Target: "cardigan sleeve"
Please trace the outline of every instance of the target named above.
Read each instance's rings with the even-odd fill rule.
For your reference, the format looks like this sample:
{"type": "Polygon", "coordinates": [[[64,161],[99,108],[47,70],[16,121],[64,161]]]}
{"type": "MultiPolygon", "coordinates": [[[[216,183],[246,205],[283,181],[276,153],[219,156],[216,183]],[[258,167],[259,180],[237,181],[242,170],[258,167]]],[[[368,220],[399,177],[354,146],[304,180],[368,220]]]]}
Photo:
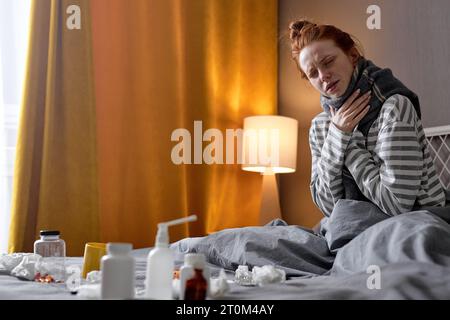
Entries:
{"type": "Polygon", "coordinates": [[[328,131],[324,130],[323,123],[313,120],[310,130],[309,139],[312,157],[312,164],[310,188],[313,201],[323,213],[326,216],[330,216],[337,201],[343,197],[344,191],[342,183],[342,170],[344,163],[344,156],[352,134],[345,132],[339,129],[332,123],[330,123],[328,131]]]}

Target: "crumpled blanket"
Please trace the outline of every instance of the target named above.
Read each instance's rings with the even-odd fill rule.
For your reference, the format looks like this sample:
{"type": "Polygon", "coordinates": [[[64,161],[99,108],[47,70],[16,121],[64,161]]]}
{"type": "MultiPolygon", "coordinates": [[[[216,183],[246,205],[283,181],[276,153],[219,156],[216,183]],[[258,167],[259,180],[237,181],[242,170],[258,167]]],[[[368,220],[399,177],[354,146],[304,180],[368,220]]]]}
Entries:
{"type": "Polygon", "coordinates": [[[271,265],[285,271],[288,277],[297,276],[309,277],[320,275],[346,275],[350,273],[365,272],[370,264],[379,264],[381,268],[385,264],[417,261],[450,266],[450,225],[445,221],[450,221],[450,207],[437,209],[436,214],[429,210],[422,210],[405,213],[392,217],[388,216],[372,203],[354,200],[340,199],[336,205],[330,217],[322,219],[319,234],[307,228],[290,225],[281,220],[276,220],[265,226],[227,229],[202,237],[186,238],[172,244],[171,248],[180,253],[196,252],[205,254],[209,263],[234,271],[240,265],[248,265],[250,269],[256,266],[271,265]]]}

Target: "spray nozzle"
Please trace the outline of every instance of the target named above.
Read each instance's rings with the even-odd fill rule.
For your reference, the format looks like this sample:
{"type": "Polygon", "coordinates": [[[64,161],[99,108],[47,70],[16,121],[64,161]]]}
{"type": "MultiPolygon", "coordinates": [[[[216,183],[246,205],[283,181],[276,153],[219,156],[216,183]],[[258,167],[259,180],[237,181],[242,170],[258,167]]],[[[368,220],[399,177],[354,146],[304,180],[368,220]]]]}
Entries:
{"type": "Polygon", "coordinates": [[[157,233],[155,245],[158,246],[163,246],[167,247],[169,243],[168,228],[169,227],[175,225],[181,224],[187,222],[195,221],[197,220],[197,216],[196,215],[192,215],[187,217],[173,220],[167,222],[163,222],[158,224],[158,231],[157,233]]]}

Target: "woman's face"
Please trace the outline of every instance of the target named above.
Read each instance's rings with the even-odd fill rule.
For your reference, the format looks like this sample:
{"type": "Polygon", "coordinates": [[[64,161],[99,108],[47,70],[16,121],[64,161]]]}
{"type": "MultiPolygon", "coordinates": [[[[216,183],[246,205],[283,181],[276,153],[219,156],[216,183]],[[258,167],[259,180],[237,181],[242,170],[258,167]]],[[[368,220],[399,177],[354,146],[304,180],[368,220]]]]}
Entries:
{"type": "Polygon", "coordinates": [[[333,40],[320,40],[313,42],[301,50],[299,57],[300,67],[307,76],[311,84],[323,95],[333,98],[338,98],[344,94],[350,82],[353,71],[359,56],[357,49],[352,49],[349,54],[344,53],[335,43],[333,40]]]}

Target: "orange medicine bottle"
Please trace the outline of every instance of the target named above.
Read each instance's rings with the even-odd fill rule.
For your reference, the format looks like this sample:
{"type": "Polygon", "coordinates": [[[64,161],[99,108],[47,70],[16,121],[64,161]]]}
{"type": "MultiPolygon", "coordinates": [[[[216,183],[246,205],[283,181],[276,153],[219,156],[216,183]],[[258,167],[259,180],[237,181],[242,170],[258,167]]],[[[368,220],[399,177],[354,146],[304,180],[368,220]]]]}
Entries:
{"type": "Polygon", "coordinates": [[[201,269],[194,269],[195,275],[190,279],[186,281],[184,300],[204,300],[206,299],[207,287],[207,282],[206,280],[203,276],[203,270],[201,269]]]}
{"type": "Polygon", "coordinates": [[[206,260],[204,254],[197,254],[191,253],[185,255],[185,261],[184,265],[180,268],[180,299],[185,300],[205,300],[209,294],[209,282],[210,274],[209,270],[206,265],[206,260]]]}

